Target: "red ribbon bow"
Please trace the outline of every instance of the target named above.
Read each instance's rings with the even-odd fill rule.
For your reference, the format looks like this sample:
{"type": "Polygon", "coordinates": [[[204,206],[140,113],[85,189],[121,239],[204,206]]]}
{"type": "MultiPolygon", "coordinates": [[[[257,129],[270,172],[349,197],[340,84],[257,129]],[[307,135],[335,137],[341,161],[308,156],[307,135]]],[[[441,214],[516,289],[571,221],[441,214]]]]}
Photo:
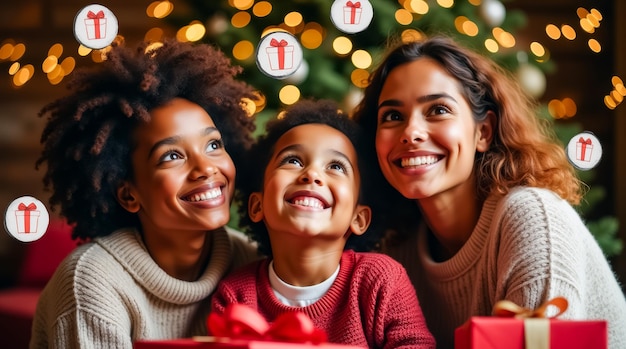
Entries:
{"type": "Polygon", "coordinates": [[[223,337],[235,339],[290,342],[305,343],[310,342],[316,344],[326,342],[327,338],[324,332],[315,328],[313,322],[308,316],[301,312],[290,312],[284,313],[277,317],[273,324],[270,325],[260,314],[248,306],[241,304],[232,304],[227,306],[222,316],[212,312],[207,319],[207,326],[210,334],[216,337],[223,337]]]}
{"type": "Polygon", "coordinates": [[[359,8],[361,7],[361,3],[359,2],[354,3],[351,1],[347,1],[346,6],[349,7],[355,8],[359,8]]]}
{"type": "Polygon", "coordinates": [[[28,205],[23,204],[25,203],[19,203],[18,208],[18,210],[23,211],[32,211],[36,209],[37,208],[35,203],[31,203],[28,205]]]}
{"type": "Polygon", "coordinates": [[[87,16],[90,19],[100,19],[105,17],[103,10],[101,10],[96,13],[92,12],[93,11],[88,11],[87,16]]]}
{"type": "Polygon", "coordinates": [[[578,143],[581,143],[581,149],[580,160],[587,161],[585,160],[586,154],[586,149],[588,145],[592,145],[592,142],[590,138],[587,138],[586,140],[582,137],[580,137],[578,141],[578,143]]]}
{"type": "Polygon", "coordinates": [[[586,140],[582,137],[580,137],[578,141],[580,143],[590,145],[592,144],[592,142],[590,138],[587,138],[586,140]]]}

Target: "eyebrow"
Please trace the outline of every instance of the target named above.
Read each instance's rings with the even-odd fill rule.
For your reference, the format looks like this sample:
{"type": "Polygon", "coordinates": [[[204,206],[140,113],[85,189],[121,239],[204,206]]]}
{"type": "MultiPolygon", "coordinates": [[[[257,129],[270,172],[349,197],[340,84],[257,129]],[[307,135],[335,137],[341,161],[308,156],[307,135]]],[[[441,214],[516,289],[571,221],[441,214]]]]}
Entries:
{"type": "MultiPolygon", "coordinates": [[[[171,145],[179,143],[183,138],[182,136],[178,135],[176,136],[168,137],[161,140],[157,142],[151,147],[149,152],[148,153],[148,158],[150,158],[155,151],[159,148],[165,145],[171,145]]],[[[206,127],[199,133],[203,136],[209,135],[210,134],[219,130],[215,127],[206,127]]]]}
{"type": "MultiPolygon", "coordinates": [[[[299,144],[293,144],[282,149],[278,152],[277,151],[276,156],[273,157],[273,160],[280,157],[282,154],[291,151],[298,151],[303,149],[303,146],[299,144]]],[[[330,153],[336,156],[344,159],[351,167],[352,168],[354,168],[354,164],[352,163],[348,157],[348,156],[341,152],[333,149],[332,150],[331,148],[330,153]]]]}
{"type": "MultiPolygon", "coordinates": [[[[456,99],[446,93],[441,93],[437,94],[433,94],[421,96],[417,98],[416,102],[423,103],[433,101],[441,98],[446,99],[452,100],[456,103],[458,103],[456,99]]],[[[378,109],[389,106],[401,106],[404,104],[400,100],[392,99],[382,101],[378,106],[378,109]]]]}

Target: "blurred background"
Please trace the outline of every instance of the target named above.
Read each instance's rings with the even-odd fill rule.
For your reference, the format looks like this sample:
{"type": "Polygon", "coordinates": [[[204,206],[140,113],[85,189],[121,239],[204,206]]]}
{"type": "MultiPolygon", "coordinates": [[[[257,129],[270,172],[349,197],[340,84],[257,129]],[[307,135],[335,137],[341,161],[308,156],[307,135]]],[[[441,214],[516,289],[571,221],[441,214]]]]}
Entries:
{"type": "MultiPolygon", "coordinates": [[[[119,22],[118,39],[130,45],[143,40],[157,43],[168,36],[183,41],[215,43],[245,71],[241,77],[258,89],[262,101],[248,106],[258,121],[259,130],[284,107],[303,97],[334,98],[349,111],[359,99],[366,78],[384,50],[388,36],[409,40],[440,32],[452,36],[491,57],[519,78],[526,91],[540,101],[539,115],[551,124],[564,145],[579,132],[592,131],[603,145],[603,157],[596,168],[578,173],[590,187],[584,203],[577,207],[614,267],[622,283],[626,283],[626,257],[623,246],[626,235],[626,185],[622,180],[626,175],[626,139],[626,105],[622,101],[626,95],[626,22],[618,19],[626,16],[626,1],[616,0],[369,0],[374,10],[374,20],[364,32],[349,34],[339,31],[330,19],[331,0],[167,0],[163,1],[107,0],[98,2],[111,10],[119,22]],[[303,46],[304,58],[301,67],[294,75],[282,80],[273,79],[261,73],[255,63],[256,48],[263,34],[276,29],[291,32],[303,46]]],[[[34,165],[40,151],[39,139],[45,120],[38,117],[38,111],[47,103],[63,95],[74,69],[100,63],[107,49],[93,50],[81,46],[73,35],[75,14],[92,2],[79,0],[21,0],[0,2],[0,207],[4,211],[13,200],[24,195],[34,196],[46,204],[48,195],[42,188],[43,169],[35,170],[34,165]]],[[[18,277],[28,244],[18,242],[8,234],[0,233],[0,288],[11,286],[18,277]]]]}

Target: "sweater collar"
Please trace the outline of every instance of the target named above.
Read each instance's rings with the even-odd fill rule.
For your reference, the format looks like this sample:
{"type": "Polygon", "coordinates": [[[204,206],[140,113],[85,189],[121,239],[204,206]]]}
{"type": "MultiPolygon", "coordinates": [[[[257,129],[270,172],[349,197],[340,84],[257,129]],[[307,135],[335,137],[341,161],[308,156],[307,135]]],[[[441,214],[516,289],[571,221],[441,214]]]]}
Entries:
{"type": "Polygon", "coordinates": [[[138,232],[134,229],[128,228],[119,230],[108,236],[95,239],[95,243],[99,245],[115,258],[130,275],[132,275],[133,279],[150,293],[167,302],[178,304],[190,304],[200,301],[209,296],[215,289],[218,283],[228,270],[231,259],[231,246],[227,233],[224,228],[209,232],[212,242],[209,262],[204,272],[198,280],[191,282],[185,281],[172,277],[159,267],[149,254],[138,232]]]}

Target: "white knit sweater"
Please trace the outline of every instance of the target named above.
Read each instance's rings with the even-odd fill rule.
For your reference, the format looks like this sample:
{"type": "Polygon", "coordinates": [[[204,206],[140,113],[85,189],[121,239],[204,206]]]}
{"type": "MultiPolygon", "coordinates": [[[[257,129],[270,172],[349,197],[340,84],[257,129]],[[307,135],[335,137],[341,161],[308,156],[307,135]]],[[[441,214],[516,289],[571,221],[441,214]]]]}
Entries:
{"type": "Polygon", "coordinates": [[[127,229],[118,231],[107,237],[97,238],[94,242],[79,247],[61,263],[40,297],[33,325],[30,348],[132,348],[133,341],[140,339],[171,339],[205,334],[206,317],[210,308],[209,298],[221,278],[232,269],[258,258],[255,246],[247,241],[246,237],[230,229],[211,232],[212,246],[210,261],[204,273],[197,281],[189,282],[174,278],[165,273],[150,256],[136,231],[127,229]]]}
{"type": "Polygon", "coordinates": [[[428,251],[426,228],[422,227],[411,239],[395,246],[389,246],[387,252],[405,266],[415,287],[429,328],[435,336],[439,348],[454,348],[454,329],[473,316],[489,316],[496,301],[506,299],[528,308],[536,308],[546,300],[563,295],[569,302],[569,309],[559,318],[568,319],[604,319],[608,321],[609,349],[626,349],[626,300],[613,272],[597,243],[573,208],[565,201],[552,192],[544,189],[520,187],[513,190],[506,197],[491,196],[485,202],[478,222],[470,238],[456,255],[446,261],[439,263],[433,261],[428,251]]]}

